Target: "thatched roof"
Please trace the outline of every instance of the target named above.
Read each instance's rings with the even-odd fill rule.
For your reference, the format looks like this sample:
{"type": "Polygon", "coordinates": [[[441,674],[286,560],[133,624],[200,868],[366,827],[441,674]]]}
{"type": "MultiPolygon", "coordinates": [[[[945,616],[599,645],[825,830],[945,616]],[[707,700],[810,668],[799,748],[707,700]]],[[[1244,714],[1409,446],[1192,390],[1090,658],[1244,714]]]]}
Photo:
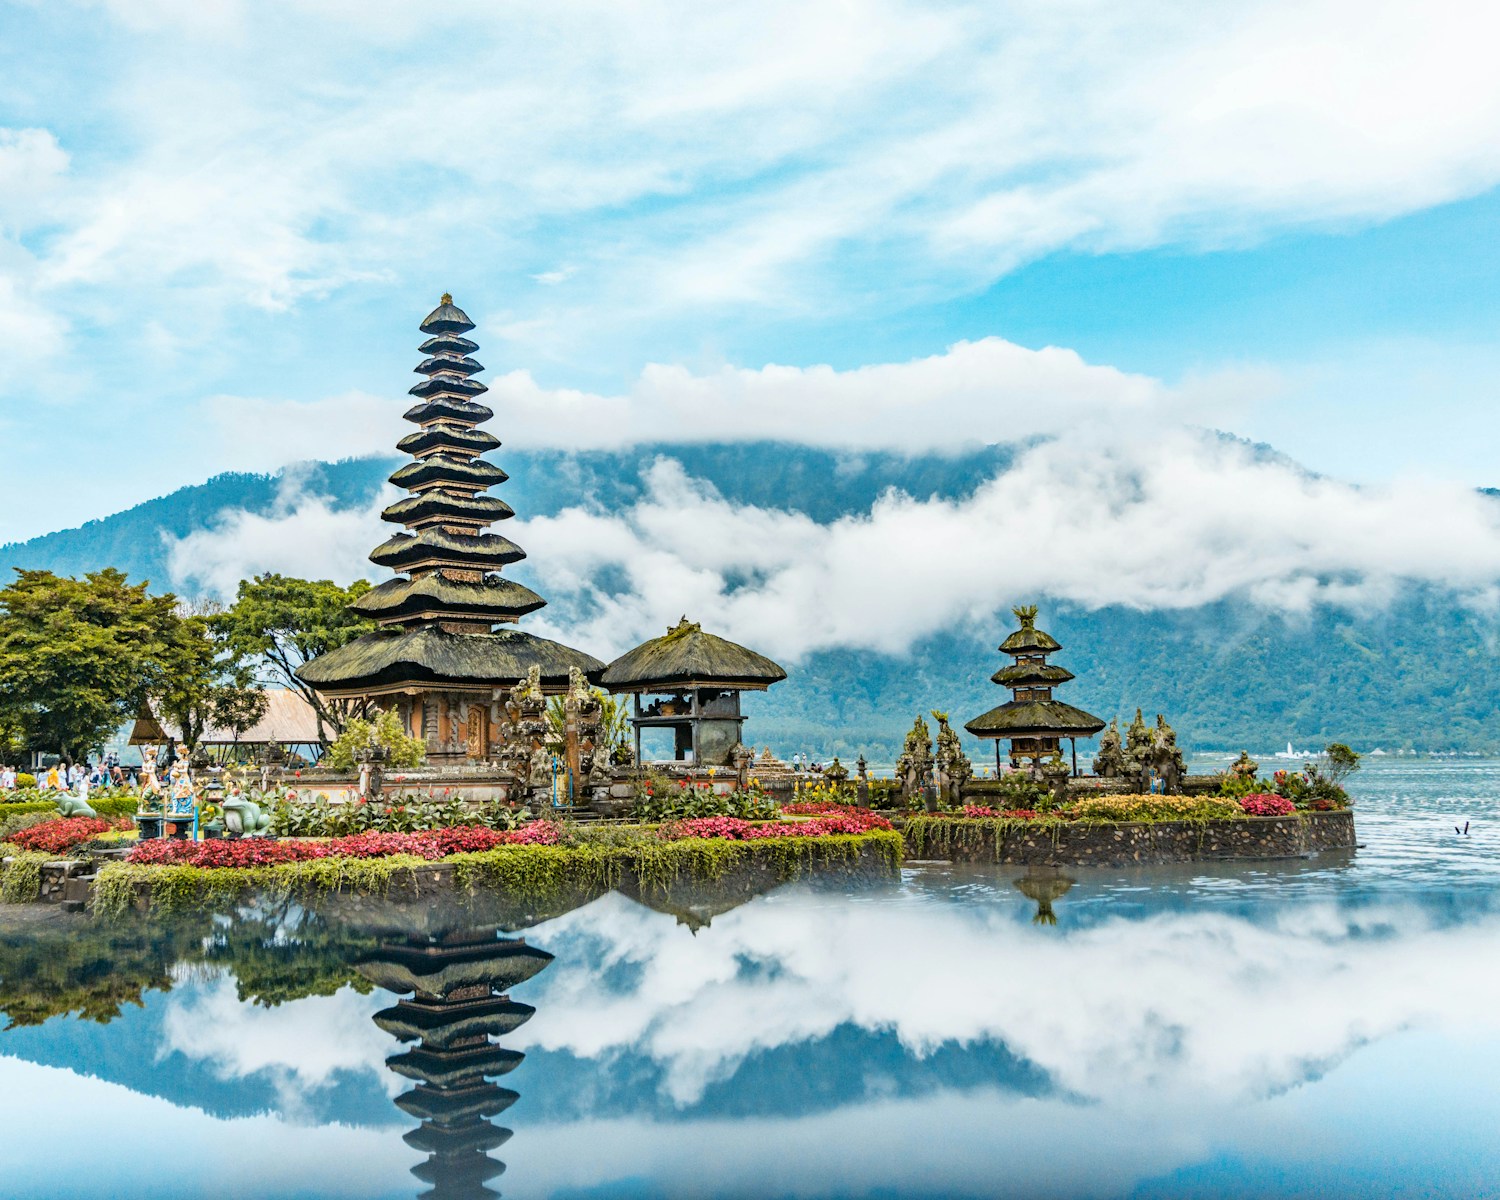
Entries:
{"type": "Polygon", "coordinates": [[[1042,686],[1056,686],[1074,679],[1074,675],[1063,667],[1054,664],[1018,662],[1002,668],[991,676],[992,682],[1009,687],[1042,686]]]}
{"type": "Polygon", "coordinates": [[[372,551],[369,557],[372,562],[399,571],[415,566],[452,565],[495,568],[526,558],[525,552],[509,539],[491,533],[462,535],[450,533],[440,527],[426,528],[415,534],[397,533],[372,551]]]}
{"type": "Polygon", "coordinates": [[[479,455],[496,448],[501,444],[500,440],[486,431],[443,422],[423,428],[405,436],[397,442],[396,447],[399,451],[417,456],[440,450],[459,450],[479,455]]]}
{"type": "Polygon", "coordinates": [[[1014,608],[1013,612],[1022,626],[1003,641],[999,648],[1001,652],[1011,654],[1036,653],[1050,653],[1061,649],[1061,644],[1045,632],[1034,628],[1038,610],[1035,605],[1014,608]]]}
{"type": "Polygon", "coordinates": [[[498,992],[505,992],[536,975],[553,961],[553,954],[518,941],[489,940],[481,943],[423,946],[384,945],[356,966],[359,973],[380,987],[395,993],[443,996],[455,989],[490,983],[498,992]]]}
{"type": "MultiPolygon", "coordinates": [[[[200,746],[243,745],[314,745],[320,741],[315,711],[298,692],[287,688],[267,688],[262,691],[267,700],[267,711],[258,723],[236,739],[233,731],[209,726],[199,739],[200,746]]],[[[130,745],[156,745],[180,740],[181,730],[170,722],[159,720],[148,705],[137,717],[129,738],[130,745]]]]}
{"type": "Polygon", "coordinates": [[[428,376],[445,372],[469,375],[484,371],[484,367],[466,354],[455,354],[446,352],[425,358],[413,371],[428,376]]]}
{"type": "Polygon", "coordinates": [[[483,618],[492,615],[497,620],[514,618],[545,606],[546,601],[534,591],[515,581],[496,575],[487,577],[483,583],[459,582],[436,573],[414,579],[396,577],[370,590],[349,605],[352,610],[381,621],[430,615],[483,618]]]}
{"type": "Polygon", "coordinates": [[[1047,736],[1088,737],[1102,730],[1106,722],[1080,709],[1055,700],[1051,701],[1012,701],[997,707],[965,724],[965,730],[978,737],[1001,738],[1047,736]]]}
{"type": "Polygon", "coordinates": [[[438,452],[405,464],[389,476],[389,482],[398,486],[414,490],[430,485],[450,483],[464,487],[483,488],[504,482],[509,477],[503,470],[481,458],[465,458],[443,452],[438,452]]]}
{"type": "Polygon", "coordinates": [[[430,334],[463,334],[476,327],[463,311],[453,304],[451,294],[443,293],[439,306],[429,313],[420,324],[420,331],[430,334]]]}
{"type": "Polygon", "coordinates": [[[412,524],[451,518],[456,522],[477,522],[486,523],[512,517],[515,513],[505,502],[488,495],[468,497],[440,491],[434,491],[405,497],[382,510],[382,519],[393,523],[412,524]]]}
{"type": "Polygon", "coordinates": [[[441,396],[472,398],[488,391],[488,386],[478,380],[445,374],[428,377],[408,389],[408,394],[422,398],[431,398],[441,396]]]}
{"type": "Polygon", "coordinates": [[[601,682],[611,692],[641,692],[695,686],[761,690],[787,677],[784,669],[768,658],[721,637],[703,632],[700,625],[684,619],[663,636],[650,640],[624,654],[606,667],[601,682]]]}
{"type": "Polygon", "coordinates": [[[303,666],[298,676],[321,692],[340,694],[407,684],[435,684],[509,686],[523,679],[532,665],[540,667],[543,687],[551,693],[567,690],[569,668],[576,667],[592,680],[597,680],[605,665],[593,655],[510,627],[490,634],[455,634],[431,627],[413,629],[387,628],[368,634],[303,666]]]}
{"type": "Polygon", "coordinates": [[[441,395],[414,405],[403,414],[404,419],[419,424],[427,424],[442,419],[446,419],[469,424],[482,424],[494,417],[494,411],[485,405],[455,396],[441,395]]]}

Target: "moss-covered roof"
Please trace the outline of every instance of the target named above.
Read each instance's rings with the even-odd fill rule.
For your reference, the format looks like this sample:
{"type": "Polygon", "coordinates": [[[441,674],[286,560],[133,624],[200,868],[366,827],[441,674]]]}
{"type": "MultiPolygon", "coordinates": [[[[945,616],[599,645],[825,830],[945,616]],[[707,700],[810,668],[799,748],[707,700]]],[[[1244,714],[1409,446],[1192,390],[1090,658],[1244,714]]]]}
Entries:
{"type": "Polygon", "coordinates": [[[459,522],[489,522],[508,518],[514,515],[513,510],[504,502],[492,496],[466,497],[438,491],[431,491],[415,496],[408,496],[386,507],[381,514],[384,520],[400,524],[417,524],[451,518],[459,522]]]}
{"type": "Polygon", "coordinates": [[[417,424],[428,424],[441,419],[469,425],[483,424],[494,416],[493,410],[482,404],[451,396],[440,396],[415,404],[403,414],[404,419],[417,424]]]}
{"type": "Polygon", "coordinates": [[[302,666],[297,675],[314,688],[334,694],[409,684],[443,684],[509,687],[524,678],[532,665],[540,668],[543,687],[551,693],[567,689],[569,668],[576,667],[596,682],[606,664],[584,652],[510,627],[487,634],[453,634],[431,626],[417,629],[387,628],[365,635],[302,666]]]}
{"type": "Polygon", "coordinates": [[[1002,668],[991,676],[992,681],[1007,687],[1042,686],[1055,686],[1072,680],[1076,677],[1063,667],[1054,664],[1018,662],[1002,668]]]}
{"type": "Polygon", "coordinates": [[[499,447],[501,441],[492,434],[483,430],[442,423],[418,430],[400,439],[395,447],[400,451],[414,455],[420,455],[447,449],[453,449],[476,454],[481,454],[499,447]]]}
{"type": "Polygon", "coordinates": [[[1105,725],[1104,721],[1080,709],[1058,701],[1012,701],[997,707],[965,724],[967,732],[979,737],[1017,737],[1050,736],[1085,737],[1101,731],[1105,725]]]}
{"type": "Polygon", "coordinates": [[[694,685],[761,689],[786,678],[786,672],[772,660],[726,639],[702,631],[701,626],[685,619],[663,636],[650,640],[620,656],[605,669],[601,683],[612,692],[649,691],[694,685]]]}
{"type": "Polygon", "coordinates": [[[430,312],[420,325],[421,331],[428,334],[463,334],[476,327],[463,311],[453,304],[451,295],[444,293],[437,308],[430,312]]]}
{"type": "Polygon", "coordinates": [[[454,334],[440,334],[424,340],[418,348],[424,355],[450,354],[462,356],[471,354],[479,349],[478,343],[454,334]]]}
{"type": "Polygon", "coordinates": [[[484,488],[504,482],[509,477],[503,470],[482,459],[468,459],[445,453],[435,453],[401,466],[389,476],[389,482],[397,486],[415,490],[427,486],[449,483],[462,487],[484,488]]]}
{"type": "Polygon", "coordinates": [[[370,554],[371,562],[399,571],[421,566],[448,565],[483,567],[498,567],[524,559],[526,553],[509,539],[493,534],[456,535],[437,527],[424,529],[415,535],[404,533],[394,535],[370,554]]]}
{"type": "Polygon", "coordinates": [[[372,588],[350,604],[352,610],[381,621],[447,616],[500,620],[512,619],[545,606],[546,601],[536,593],[518,582],[498,576],[489,576],[482,582],[466,582],[449,579],[435,573],[414,579],[396,578],[372,588]]]}

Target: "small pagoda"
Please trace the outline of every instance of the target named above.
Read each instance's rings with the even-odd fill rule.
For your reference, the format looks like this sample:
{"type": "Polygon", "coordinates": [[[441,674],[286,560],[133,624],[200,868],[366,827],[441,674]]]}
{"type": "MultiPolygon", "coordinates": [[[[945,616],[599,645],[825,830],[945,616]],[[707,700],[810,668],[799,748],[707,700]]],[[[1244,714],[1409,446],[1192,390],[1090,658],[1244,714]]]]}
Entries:
{"type": "Polygon", "coordinates": [[[423,359],[414,370],[425,378],[409,390],[418,400],[403,416],[419,428],[396,443],[412,459],[389,478],[410,493],[383,510],[382,519],[406,527],[371,552],[370,560],[398,573],[353,602],[352,609],[379,622],[380,629],[306,663],[298,675],[325,697],[397,709],[411,734],[426,740],[429,760],[488,758],[504,693],[538,667],[543,692],[566,693],[572,668],[595,680],[605,664],[584,652],[513,628],[520,618],[547,603],[535,592],[500,572],[526,555],[514,542],[489,530],[492,524],[515,515],[509,505],[487,493],[508,476],[482,456],[501,442],[480,427],[495,414],[476,399],[489,389],[474,376],[484,369],[472,356],[479,346],[464,336],[474,325],[448,294],[421,323],[423,359]]]}
{"type": "Polygon", "coordinates": [[[1017,766],[1026,758],[1036,765],[1061,753],[1061,741],[1068,738],[1072,752],[1072,774],[1077,775],[1076,738],[1092,736],[1104,729],[1105,722],[1091,714],[1053,698],[1054,688],[1075,678],[1068,670],[1047,661],[1049,655],[1063,648],[1052,636],[1036,628],[1037,607],[1033,605],[1012,609],[1021,627],[1004,640],[998,649],[1013,658],[1013,663],[995,672],[991,681],[1012,690],[1012,699],[967,723],[964,728],[973,736],[995,740],[997,774],[1000,766],[1000,740],[1010,740],[1012,765],[1017,766]]]}
{"type": "Polygon", "coordinates": [[[741,691],[764,690],[787,677],[784,669],[765,656],[708,632],[685,617],[664,635],[641,644],[607,665],[600,681],[612,694],[634,694],[632,721],[637,764],[641,762],[642,729],[665,728],[673,731],[675,760],[701,766],[731,766],[735,748],[742,745],[743,715],[740,702],[741,691]],[[650,703],[643,703],[643,696],[652,696],[650,703]]]}
{"type": "Polygon", "coordinates": [[[375,1024],[401,1041],[417,1045],[386,1060],[388,1068],[418,1085],[396,1098],[395,1105],[422,1123],[403,1137],[409,1146],[429,1156],[411,1172],[431,1189],[420,1194],[431,1200],[466,1200],[499,1194],[484,1185],[506,1168],[489,1154],[509,1139],[512,1132],[491,1121],[518,1099],[517,1093],[489,1081],[518,1067],[524,1056],[490,1040],[513,1032],[534,1014],[533,1007],[511,1001],[507,990],[542,971],[554,957],[517,939],[499,938],[495,929],[485,928],[385,944],[359,965],[360,973],[383,989],[411,996],[374,1015],[375,1024]]]}

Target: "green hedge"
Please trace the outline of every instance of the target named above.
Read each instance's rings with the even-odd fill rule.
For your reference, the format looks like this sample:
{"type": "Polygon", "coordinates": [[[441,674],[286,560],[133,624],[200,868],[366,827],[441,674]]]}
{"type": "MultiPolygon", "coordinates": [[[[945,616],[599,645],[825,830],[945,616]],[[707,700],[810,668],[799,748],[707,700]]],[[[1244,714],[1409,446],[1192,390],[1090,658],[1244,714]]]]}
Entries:
{"type": "MultiPolygon", "coordinates": [[[[90,798],[90,805],[100,817],[132,816],[138,809],[138,799],[132,796],[90,798]]],[[[20,802],[0,803],[0,821],[11,815],[42,812],[57,812],[56,800],[29,800],[20,802]]]]}
{"type": "Polygon", "coordinates": [[[863,852],[871,849],[876,866],[895,872],[904,852],[901,834],[884,829],[862,834],[746,840],[693,839],[665,842],[644,838],[626,844],[531,845],[507,846],[433,861],[406,855],[361,859],[329,858],[251,868],[207,868],[110,863],[101,870],[93,892],[96,913],[118,917],[143,900],[155,914],[228,909],[258,894],[276,900],[314,901],[332,894],[384,895],[394,884],[415,882],[418,868],[451,868],[456,892],[494,892],[514,899],[545,900],[576,892],[614,888],[632,875],[644,889],[670,894],[675,884],[715,882],[742,868],[769,869],[780,882],[828,869],[847,869],[861,863],[863,852]]]}

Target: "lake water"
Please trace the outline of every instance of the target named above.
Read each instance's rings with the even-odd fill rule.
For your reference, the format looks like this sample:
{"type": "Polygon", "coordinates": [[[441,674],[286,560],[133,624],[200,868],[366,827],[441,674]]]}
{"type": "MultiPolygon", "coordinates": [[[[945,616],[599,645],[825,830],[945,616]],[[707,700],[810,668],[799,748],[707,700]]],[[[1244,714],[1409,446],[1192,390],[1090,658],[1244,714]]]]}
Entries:
{"type": "Polygon", "coordinates": [[[1476,1197],[1500,1195],[1500,762],[1384,762],[1357,775],[1359,852],[1292,863],[1040,874],[1013,868],[909,867],[898,883],[853,889],[784,888],[723,911],[658,912],[616,893],[522,930],[528,951],[477,928],[448,930],[449,1002],[406,1007],[382,987],[415,961],[400,932],[287,912],[186,926],[110,931],[55,913],[0,911],[0,1004],[15,1024],[0,1035],[0,1195],[50,1197],[793,1197],[1476,1197]],[[456,1042],[463,1013],[504,1030],[492,1050],[456,1042]],[[395,1035],[424,1020],[431,1026],[427,1050],[395,1035]],[[480,998],[494,984],[509,985],[512,1006],[480,998]]]}

